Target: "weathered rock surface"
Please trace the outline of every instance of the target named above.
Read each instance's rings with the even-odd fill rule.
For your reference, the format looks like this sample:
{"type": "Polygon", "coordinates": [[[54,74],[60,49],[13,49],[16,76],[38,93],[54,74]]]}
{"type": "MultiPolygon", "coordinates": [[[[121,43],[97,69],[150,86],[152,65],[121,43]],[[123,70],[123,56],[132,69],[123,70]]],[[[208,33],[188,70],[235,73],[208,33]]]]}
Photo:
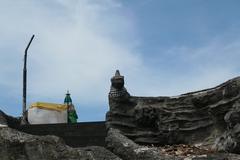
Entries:
{"type": "Polygon", "coordinates": [[[5,114],[4,112],[0,110],[0,126],[5,127],[3,126],[8,126],[14,128],[15,128],[20,125],[20,118],[15,118],[5,114]]]}
{"type": "Polygon", "coordinates": [[[174,159],[178,160],[178,158],[170,156],[165,156],[161,155],[159,151],[155,149],[142,146],[139,145],[135,143],[131,140],[126,137],[119,132],[121,131],[114,129],[110,129],[108,133],[108,135],[106,139],[107,147],[115,153],[125,160],[170,160],[174,159]]]}
{"type": "Polygon", "coordinates": [[[107,128],[114,128],[118,129],[126,136],[139,144],[153,144],[157,145],[176,144],[199,144],[210,147],[216,147],[213,149],[236,153],[240,153],[239,142],[240,128],[237,126],[240,122],[240,77],[232,79],[214,88],[204,90],[185,94],[174,97],[139,97],[131,96],[124,87],[124,77],[119,74],[119,71],[111,80],[112,84],[109,96],[109,101],[110,111],[106,114],[107,128]],[[231,142],[225,142],[229,140],[226,135],[231,135],[231,142]],[[231,143],[232,147],[223,147],[227,143],[227,144],[231,143]]]}
{"type": "Polygon", "coordinates": [[[215,142],[214,147],[215,148],[220,151],[225,151],[235,153],[240,153],[240,108],[240,104],[236,103],[233,108],[226,114],[224,118],[228,128],[227,129],[215,142]]]}
{"type": "Polygon", "coordinates": [[[102,147],[96,147],[76,148],[72,148],[68,146],[59,138],[55,136],[37,136],[31,135],[12,129],[8,127],[0,127],[0,159],[3,160],[122,160],[109,151],[102,147]]]}
{"type": "Polygon", "coordinates": [[[110,128],[109,130],[107,138],[106,137],[107,146],[111,151],[120,157],[125,160],[239,160],[240,156],[235,154],[219,153],[208,153],[199,155],[199,154],[194,155],[178,156],[174,156],[161,153],[161,151],[156,147],[142,146],[137,144],[123,135],[121,133],[119,130],[110,128]]]}

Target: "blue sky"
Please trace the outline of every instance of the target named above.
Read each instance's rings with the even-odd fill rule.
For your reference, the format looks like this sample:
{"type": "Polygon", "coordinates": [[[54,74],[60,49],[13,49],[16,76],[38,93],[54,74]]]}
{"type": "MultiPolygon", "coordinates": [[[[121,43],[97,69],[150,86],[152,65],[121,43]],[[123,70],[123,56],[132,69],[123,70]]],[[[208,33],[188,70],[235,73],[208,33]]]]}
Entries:
{"type": "Polygon", "coordinates": [[[67,89],[71,92],[79,117],[79,121],[96,121],[105,119],[105,114],[108,109],[108,101],[107,97],[110,86],[110,80],[116,69],[120,69],[121,73],[125,76],[126,86],[131,95],[148,96],[171,96],[215,86],[231,78],[238,76],[240,72],[240,65],[239,61],[240,55],[240,12],[238,8],[240,4],[239,0],[180,0],[97,0],[55,0],[51,1],[45,0],[40,1],[28,0],[17,1],[1,0],[0,11],[0,87],[1,91],[0,108],[7,113],[18,117],[21,113],[21,109],[23,52],[32,34],[36,36],[29,50],[28,77],[28,105],[34,102],[39,101],[58,103],[62,103],[67,89]]]}

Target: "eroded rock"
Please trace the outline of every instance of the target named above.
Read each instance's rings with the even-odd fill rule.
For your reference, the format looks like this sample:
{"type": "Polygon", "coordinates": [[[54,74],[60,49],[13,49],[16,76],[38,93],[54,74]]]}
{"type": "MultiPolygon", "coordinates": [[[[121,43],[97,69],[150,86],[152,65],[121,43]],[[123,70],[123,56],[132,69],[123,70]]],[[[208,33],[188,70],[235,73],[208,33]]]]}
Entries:
{"type": "Polygon", "coordinates": [[[227,128],[225,132],[218,138],[217,138],[213,147],[214,148],[219,151],[235,153],[240,153],[240,110],[239,99],[234,105],[232,109],[225,115],[224,119],[227,125],[227,128]]]}
{"type": "Polygon", "coordinates": [[[72,148],[66,145],[61,138],[54,136],[36,136],[17,131],[8,127],[3,127],[5,128],[0,128],[0,159],[3,160],[122,160],[109,151],[102,147],[96,147],[76,148],[72,148]]]}
{"type": "Polygon", "coordinates": [[[166,146],[161,148],[157,147],[149,146],[145,146],[139,145],[134,142],[122,134],[119,130],[111,128],[110,130],[109,128],[107,139],[106,137],[107,146],[111,151],[120,157],[125,160],[239,160],[240,156],[235,154],[222,153],[214,152],[207,150],[199,149],[195,149],[196,147],[195,148],[190,146],[185,146],[185,150],[187,150],[185,154],[181,153],[176,153],[181,151],[184,152],[184,149],[177,149],[177,147],[183,146],[185,145],[171,146],[166,146]],[[171,150],[172,151],[167,151],[167,149],[171,150]],[[162,151],[164,147],[165,151],[162,151]]]}
{"type": "Polygon", "coordinates": [[[10,126],[8,127],[17,128],[20,124],[20,117],[18,118],[13,117],[6,114],[2,111],[0,109],[0,126],[5,127],[10,126]]]}
{"type": "MultiPolygon", "coordinates": [[[[112,128],[119,129],[122,134],[139,144],[171,145],[172,144],[188,144],[192,145],[201,143],[202,145],[210,147],[215,147],[216,150],[220,150],[216,143],[223,143],[224,137],[230,137],[234,147],[230,147],[230,149],[222,149],[222,150],[235,153],[240,153],[238,138],[239,132],[237,125],[240,121],[240,111],[239,107],[240,95],[240,77],[235,78],[213,88],[189,93],[174,97],[139,97],[131,96],[124,87],[124,77],[119,75],[118,71],[118,76],[114,76],[111,80],[112,83],[109,95],[109,102],[110,110],[106,116],[106,123],[108,129],[112,128]],[[112,96],[112,91],[119,96],[112,96]],[[114,83],[118,83],[117,87],[114,83]],[[121,94],[117,94],[118,90],[121,94]],[[219,140],[221,136],[221,142],[219,140]]],[[[227,142],[228,145],[231,142],[227,142]]]]}
{"type": "Polygon", "coordinates": [[[107,147],[114,153],[120,156],[122,159],[127,160],[174,160],[172,159],[177,160],[179,159],[177,157],[169,156],[165,156],[160,154],[160,151],[154,148],[150,148],[145,146],[141,146],[137,144],[120,133],[120,131],[115,129],[110,129],[108,133],[108,135],[106,139],[107,147]]]}

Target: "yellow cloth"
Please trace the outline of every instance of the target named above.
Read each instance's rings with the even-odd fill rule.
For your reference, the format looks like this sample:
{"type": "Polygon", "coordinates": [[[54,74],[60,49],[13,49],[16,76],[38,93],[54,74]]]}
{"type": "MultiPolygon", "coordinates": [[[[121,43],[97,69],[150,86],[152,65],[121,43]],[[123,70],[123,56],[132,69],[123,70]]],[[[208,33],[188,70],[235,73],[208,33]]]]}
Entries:
{"type": "Polygon", "coordinates": [[[62,111],[67,110],[68,106],[67,105],[59,104],[50,103],[40,102],[35,102],[37,103],[33,103],[30,108],[30,109],[35,107],[37,108],[49,110],[62,111]]]}

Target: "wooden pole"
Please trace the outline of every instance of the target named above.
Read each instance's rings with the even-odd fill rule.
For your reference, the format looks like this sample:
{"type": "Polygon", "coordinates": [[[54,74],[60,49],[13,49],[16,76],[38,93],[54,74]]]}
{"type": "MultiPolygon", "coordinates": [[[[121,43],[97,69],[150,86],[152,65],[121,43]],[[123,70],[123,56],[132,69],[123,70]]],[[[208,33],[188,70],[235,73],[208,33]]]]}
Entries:
{"type": "Polygon", "coordinates": [[[23,92],[22,107],[22,117],[21,124],[27,124],[27,119],[26,106],[27,96],[26,98],[27,94],[27,53],[29,52],[27,52],[30,46],[35,35],[32,35],[32,36],[25,50],[24,61],[23,76],[23,92]]]}

